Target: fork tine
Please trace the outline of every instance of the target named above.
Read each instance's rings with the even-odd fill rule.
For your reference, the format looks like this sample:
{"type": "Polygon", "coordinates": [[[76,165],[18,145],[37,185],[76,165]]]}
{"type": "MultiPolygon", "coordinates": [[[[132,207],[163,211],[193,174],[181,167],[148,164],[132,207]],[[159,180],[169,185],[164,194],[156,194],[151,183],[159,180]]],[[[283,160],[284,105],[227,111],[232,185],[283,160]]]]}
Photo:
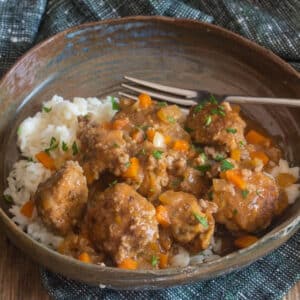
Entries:
{"type": "Polygon", "coordinates": [[[143,80],[127,76],[125,76],[123,77],[129,81],[148,87],[156,90],[165,92],[176,95],[181,96],[183,96],[187,98],[193,98],[197,97],[197,92],[195,91],[190,90],[186,89],[176,88],[169,86],[163,85],[156,83],[143,80]]]}
{"type": "Polygon", "coordinates": [[[165,101],[181,105],[186,106],[192,106],[197,104],[197,102],[192,100],[188,100],[184,98],[181,98],[164,95],[150,91],[150,90],[133,87],[129,85],[125,84],[121,84],[122,86],[123,87],[136,92],[141,93],[145,93],[149,95],[154,98],[161,100],[165,100],[165,101]]]}
{"type": "Polygon", "coordinates": [[[134,100],[138,100],[138,97],[127,93],[122,92],[118,92],[118,94],[127,98],[134,100]]]}

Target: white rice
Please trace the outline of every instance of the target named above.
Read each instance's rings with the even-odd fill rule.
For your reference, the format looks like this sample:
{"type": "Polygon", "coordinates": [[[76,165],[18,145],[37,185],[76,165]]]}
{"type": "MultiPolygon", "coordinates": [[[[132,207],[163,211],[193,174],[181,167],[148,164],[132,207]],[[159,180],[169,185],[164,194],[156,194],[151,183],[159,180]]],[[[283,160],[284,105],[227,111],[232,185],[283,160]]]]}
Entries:
{"type": "Polygon", "coordinates": [[[22,159],[15,163],[7,179],[8,185],[3,195],[9,195],[12,199],[14,203],[10,209],[13,216],[12,220],[16,223],[34,239],[42,243],[51,247],[56,248],[62,240],[62,238],[53,234],[47,230],[38,217],[35,210],[31,219],[23,215],[20,210],[24,204],[32,198],[39,184],[47,179],[52,173],[38,162],[36,162],[35,156],[38,152],[43,151],[48,148],[52,137],[54,137],[58,143],[58,147],[51,152],[51,156],[55,158],[65,153],[62,148],[62,143],[65,142],[71,152],[71,146],[76,140],[76,135],[78,124],[77,117],[85,115],[89,113],[100,122],[109,121],[114,116],[115,112],[112,108],[111,96],[101,100],[94,98],[74,98],[72,102],[63,98],[55,95],[50,101],[44,103],[42,111],[24,120],[19,127],[18,132],[18,140],[17,142],[23,157],[31,158],[32,161],[22,159]]]}

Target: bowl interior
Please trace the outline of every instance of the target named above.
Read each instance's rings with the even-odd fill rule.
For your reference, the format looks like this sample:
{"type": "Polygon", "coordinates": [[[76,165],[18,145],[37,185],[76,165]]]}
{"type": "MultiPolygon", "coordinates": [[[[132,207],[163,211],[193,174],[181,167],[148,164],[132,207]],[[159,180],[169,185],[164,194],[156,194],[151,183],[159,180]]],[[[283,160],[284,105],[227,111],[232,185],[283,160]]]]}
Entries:
{"type": "MultiPolygon", "coordinates": [[[[117,95],[123,76],[127,75],[185,88],[210,90],[212,92],[236,95],[249,95],[300,98],[300,76],[280,60],[265,50],[224,30],[197,22],[162,18],[129,18],[126,19],[96,23],[75,28],[52,38],[31,51],[5,76],[0,85],[0,110],[1,158],[0,191],[2,195],[6,182],[6,178],[13,164],[18,158],[16,143],[16,132],[20,122],[40,109],[43,102],[48,100],[55,94],[71,99],[76,96],[84,97],[93,96],[117,95]]],[[[166,286],[214,276],[250,262],[282,243],[298,227],[300,206],[298,201],[286,211],[273,227],[267,238],[251,249],[237,253],[201,268],[195,267],[187,268],[185,276],[180,269],[154,272],[122,272],[110,268],[106,270],[93,266],[86,266],[46,249],[31,241],[7,219],[2,211],[2,221],[9,235],[23,250],[41,255],[36,260],[54,270],[75,278],[92,283],[102,283],[121,288],[148,286],[166,286]]],[[[295,165],[300,165],[300,114],[295,109],[271,106],[245,105],[241,108],[247,116],[261,124],[268,132],[277,137],[287,159],[295,165]]],[[[1,206],[7,213],[7,205],[1,201],[1,206]]]]}

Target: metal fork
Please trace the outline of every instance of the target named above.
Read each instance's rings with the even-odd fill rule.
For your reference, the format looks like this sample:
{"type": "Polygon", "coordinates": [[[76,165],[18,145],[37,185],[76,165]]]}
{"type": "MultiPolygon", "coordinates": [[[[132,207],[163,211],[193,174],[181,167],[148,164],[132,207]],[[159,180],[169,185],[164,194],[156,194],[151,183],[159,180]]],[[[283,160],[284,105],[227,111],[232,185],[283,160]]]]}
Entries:
{"type": "MultiPolygon", "coordinates": [[[[124,76],[125,79],[131,83],[137,84],[139,86],[135,86],[123,83],[122,87],[135,92],[140,93],[145,93],[149,95],[155,99],[162,100],[172,103],[177,104],[184,106],[191,106],[196,105],[210,98],[213,95],[210,92],[203,90],[192,90],[184,89],[163,85],[156,83],[143,80],[127,76],[124,76]]],[[[280,105],[296,107],[300,107],[300,99],[275,98],[263,97],[234,96],[216,94],[213,94],[214,97],[219,101],[227,101],[231,103],[242,104],[246,103],[249,104],[265,104],[280,105]]],[[[119,92],[119,94],[126,97],[135,100],[139,98],[134,95],[122,92],[119,92]]]]}

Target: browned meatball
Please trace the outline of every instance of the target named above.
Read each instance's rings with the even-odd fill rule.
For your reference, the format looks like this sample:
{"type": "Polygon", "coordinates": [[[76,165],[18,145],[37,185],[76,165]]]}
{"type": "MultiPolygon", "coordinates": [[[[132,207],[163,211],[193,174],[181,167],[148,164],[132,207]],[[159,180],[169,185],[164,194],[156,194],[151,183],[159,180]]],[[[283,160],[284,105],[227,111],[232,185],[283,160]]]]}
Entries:
{"type": "MultiPolygon", "coordinates": [[[[105,251],[113,260],[117,265],[128,258],[134,259],[138,261],[146,256],[151,245],[157,243],[158,235],[158,226],[155,215],[155,209],[152,204],[139,194],[130,186],[124,183],[119,183],[108,189],[103,193],[99,193],[94,196],[88,209],[86,221],[90,238],[92,242],[97,249],[105,251]]],[[[150,254],[149,260],[152,258],[150,254]]]]}
{"type": "Polygon", "coordinates": [[[63,236],[70,232],[75,225],[76,225],[83,215],[88,196],[88,192],[86,178],[84,177],[82,169],[77,162],[71,161],[67,161],[63,167],[52,175],[49,179],[39,185],[34,197],[38,214],[47,228],[55,233],[63,236]]]}
{"type": "Polygon", "coordinates": [[[274,179],[261,172],[254,172],[245,169],[240,173],[247,185],[246,189],[241,190],[224,179],[214,179],[213,184],[213,201],[218,205],[219,209],[216,218],[217,222],[225,225],[230,231],[238,231],[255,232],[266,228],[270,223],[276,212],[279,199],[279,189],[274,179]]]}
{"type": "Polygon", "coordinates": [[[227,150],[232,150],[239,147],[240,142],[244,143],[245,140],[244,135],[245,122],[241,119],[238,112],[233,111],[229,103],[223,102],[221,105],[209,103],[203,106],[196,105],[191,109],[186,121],[186,125],[194,142],[211,145],[225,145],[227,150]]]}
{"type": "Polygon", "coordinates": [[[159,199],[165,206],[168,212],[168,216],[170,220],[170,229],[174,240],[182,244],[187,244],[196,239],[199,246],[203,249],[208,247],[214,231],[214,220],[211,213],[216,211],[216,206],[201,199],[203,206],[200,206],[196,198],[191,194],[180,192],[168,191],[160,195],[159,199]]]}

